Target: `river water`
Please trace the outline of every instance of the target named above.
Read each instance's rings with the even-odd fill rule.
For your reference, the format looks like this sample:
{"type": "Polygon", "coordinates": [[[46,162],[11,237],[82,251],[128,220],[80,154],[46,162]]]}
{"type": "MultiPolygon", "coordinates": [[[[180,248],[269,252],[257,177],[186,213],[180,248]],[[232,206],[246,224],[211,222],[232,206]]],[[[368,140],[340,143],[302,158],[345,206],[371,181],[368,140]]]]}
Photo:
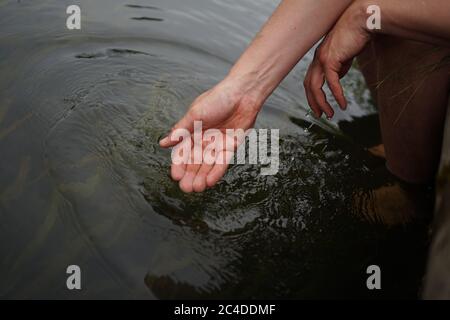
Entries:
{"type": "Polygon", "coordinates": [[[0,0],[0,298],[303,298],[390,297],[413,298],[419,294],[424,270],[427,242],[427,224],[422,220],[376,213],[376,190],[389,190],[396,182],[387,172],[382,161],[369,154],[366,148],[379,142],[376,113],[362,78],[356,69],[343,81],[350,104],[349,112],[338,112],[332,121],[316,120],[310,117],[301,83],[312,54],[308,54],[267,102],[257,121],[257,127],[280,129],[280,170],[276,176],[260,176],[257,166],[233,166],[218,186],[202,194],[184,195],[169,177],[170,151],[158,148],[158,140],[185,111],[194,98],[220,80],[276,6],[278,1],[260,0],[98,0],[93,1],[31,0],[12,1],[0,0]],[[372,264],[381,266],[383,290],[374,292],[366,289],[366,267],[372,264]],[[71,291],[66,288],[66,268],[70,265],[81,266],[82,291],[71,291]],[[81,30],[67,30],[66,7],[77,3],[82,11],[81,30]]]}

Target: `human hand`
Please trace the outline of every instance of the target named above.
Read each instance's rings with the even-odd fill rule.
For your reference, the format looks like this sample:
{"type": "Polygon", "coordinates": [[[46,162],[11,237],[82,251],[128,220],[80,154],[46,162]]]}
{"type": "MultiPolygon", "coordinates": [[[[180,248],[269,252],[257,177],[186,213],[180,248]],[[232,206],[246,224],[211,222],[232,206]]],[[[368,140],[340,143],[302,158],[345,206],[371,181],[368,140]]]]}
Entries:
{"type": "Polygon", "coordinates": [[[328,118],[332,118],[334,114],[333,110],[327,99],[322,87],[326,81],[334,97],[342,110],[346,110],[347,104],[339,79],[346,75],[352,64],[353,59],[359,54],[370,40],[370,35],[366,28],[366,22],[367,16],[365,11],[361,5],[357,1],[347,9],[316,50],[314,58],[310,65],[304,81],[304,85],[308,103],[316,116],[320,118],[324,112],[328,118]]]}
{"type": "Polygon", "coordinates": [[[177,163],[172,157],[171,176],[175,181],[179,181],[180,188],[185,192],[202,192],[208,187],[214,186],[226,172],[235,151],[243,139],[237,139],[233,136],[227,135],[227,129],[241,129],[245,132],[253,126],[262,104],[258,99],[245,94],[237,80],[224,80],[216,86],[202,94],[194,101],[185,115],[172,129],[170,134],[160,141],[160,146],[165,148],[174,147],[174,152],[179,152],[176,148],[183,149],[183,143],[189,143],[191,149],[190,154],[190,162],[177,163]],[[189,139],[179,140],[180,136],[177,129],[186,129],[190,134],[194,133],[194,121],[201,121],[202,127],[202,136],[209,129],[219,130],[223,139],[211,140],[207,142],[201,141],[203,148],[194,148],[200,142],[189,139]],[[214,150],[214,161],[203,161],[205,156],[202,151],[207,145],[214,150]],[[200,162],[192,160],[200,158],[200,162]]]}

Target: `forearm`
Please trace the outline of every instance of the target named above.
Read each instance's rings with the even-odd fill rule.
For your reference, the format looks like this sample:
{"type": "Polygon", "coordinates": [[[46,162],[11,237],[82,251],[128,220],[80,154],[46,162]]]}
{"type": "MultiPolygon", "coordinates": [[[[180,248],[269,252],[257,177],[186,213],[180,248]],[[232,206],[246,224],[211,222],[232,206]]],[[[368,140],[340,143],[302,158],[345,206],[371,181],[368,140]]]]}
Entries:
{"type": "MultiPolygon", "coordinates": [[[[367,17],[367,6],[372,5],[379,5],[381,14],[381,30],[367,30],[371,32],[386,34],[414,40],[432,43],[442,45],[450,46],[450,0],[410,0],[406,1],[402,0],[357,0],[353,5],[359,7],[359,10],[364,11],[367,17]]],[[[361,24],[366,24],[362,19],[361,24]]]]}
{"type": "Polygon", "coordinates": [[[283,0],[280,5],[231,70],[227,78],[232,83],[239,83],[240,90],[262,102],[267,98],[291,70],[313,45],[325,35],[346,8],[351,4],[353,0],[283,0]]]}

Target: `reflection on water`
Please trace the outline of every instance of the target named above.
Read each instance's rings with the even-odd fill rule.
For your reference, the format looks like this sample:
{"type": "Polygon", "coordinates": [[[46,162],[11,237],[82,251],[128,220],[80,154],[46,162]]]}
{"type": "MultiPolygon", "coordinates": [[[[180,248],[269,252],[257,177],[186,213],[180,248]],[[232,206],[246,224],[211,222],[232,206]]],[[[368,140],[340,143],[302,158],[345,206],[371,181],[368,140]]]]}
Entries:
{"type": "MultiPolygon", "coordinates": [[[[79,1],[83,14],[81,31],[65,30],[65,9],[69,1],[41,1],[1,2],[0,55],[0,151],[0,297],[12,298],[229,298],[414,297],[418,294],[427,243],[426,226],[418,216],[429,209],[420,202],[408,200],[408,194],[386,171],[382,162],[365,151],[370,143],[359,138],[376,132],[376,118],[361,77],[355,70],[346,81],[351,110],[345,114],[338,112],[334,123],[320,122],[309,116],[300,84],[310,55],[302,62],[268,101],[256,124],[261,128],[280,128],[280,170],[276,176],[259,176],[260,169],[254,166],[233,166],[218,186],[202,194],[183,194],[168,175],[170,152],[158,147],[157,141],[183,113],[196,96],[219,81],[275,6],[273,1],[170,0],[126,2],[122,1],[79,1]],[[365,286],[366,266],[379,264],[383,271],[383,293],[368,292],[365,286]],[[77,263],[82,269],[82,291],[73,293],[65,289],[66,266],[77,263]]],[[[414,199],[426,198],[422,190],[414,199]]]]}

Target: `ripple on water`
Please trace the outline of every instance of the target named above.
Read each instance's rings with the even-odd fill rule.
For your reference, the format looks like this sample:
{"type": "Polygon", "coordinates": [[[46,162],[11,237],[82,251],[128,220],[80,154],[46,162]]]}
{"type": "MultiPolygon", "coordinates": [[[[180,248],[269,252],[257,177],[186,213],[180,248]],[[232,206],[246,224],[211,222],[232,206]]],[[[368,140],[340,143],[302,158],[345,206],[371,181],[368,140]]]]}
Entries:
{"type": "MultiPolygon", "coordinates": [[[[304,269],[307,262],[297,259],[296,251],[312,245],[311,239],[317,238],[317,225],[325,229],[335,217],[342,217],[349,209],[348,198],[353,190],[342,187],[342,180],[357,179],[364,167],[349,156],[353,151],[334,135],[303,120],[294,120],[285,125],[309,128],[309,132],[282,136],[280,143],[281,166],[278,175],[265,177],[259,175],[259,166],[232,166],[223,180],[217,187],[202,194],[184,195],[168,175],[171,153],[158,147],[158,139],[182,115],[194,97],[217,82],[217,64],[197,62],[193,64],[159,55],[152,49],[96,49],[73,55],[78,59],[77,70],[73,70],[72,85],[74,96],[64,98],[70,113],[53,125],[46,141],[46,155],[54,179],[60,190],[76,209],[76,217],[94,244],[117,270],[136,270],[125,274],[131,281],[142,282],[141,274],[147,274],[146,283],[158,297],[191,295],[224,296],[235,294],[244,284],[247,291],[264,277],[272,273],[279,273],[285,268],[304,269]],[[271,260],[257,275],[251,275],[248,266],[271,260]],[[86,73],[90,74],[89,83],[84,82],[86,73]],[[273,255],[280,257],[274,262],[273,255]]],[[[269,122],[275,117],[270,110],[261,114],[262,121],[269,122]]],[[[279,294],[291,288],[290,279],[281,277],[280,282],[286,287],[279,294]]],[[[275,98],[272,104],[287,101],[275,98]]],[[[270,277],[260,285],[269,285],[270,277]]],[[[256,288],[252,294],[258,296],[256,288]]]]}
{"type": "MultiPolygon", "coordinates": [[[[8,3],[4,18],[25,23],[5,23],[2,32],[11,45],[2,48],[8,58],[3,65],[5,72],[20,80],[11,92],[11,102],[1,106],[0,114],[2,143],[20,133],[30,141],[17,140],[32,158],[8,151],[19,164],[6,180],[13,183],[0,194],[1,199],[25,199],[30,203],[26,210],[8,210],[11,217],[20,211],[23,215],[12,221],[23,227],[46,220],[18,261],[29,274],[36,275],[33,260],[44,251],[51,259],[39,259],[53,266],[34,284],[35,292],[54,291],[40,287],[47,279],[58,281],[59,267],[69,258],[60,256],[59,240],[66,241],[61,246],[70,251],[70,258],[79,259],[85,248],[77,242],[86,241],[95,253],[85,265],[92,267],[100,258],[104,269],[114,274],[121,293],[124,286],[148,290],[159,298],[292,298],[318,297],[326,291],[341,297],[355,281],[355,275],[372,257],[373,252],[387,251],[403,240],[389,242],[381,251],[378,244],[385,238],[385,229],[365,223],[373,201],[371,190],[387,180],[370,171],[376,164],[365,151],[337,133],[323,129],[323,124],[305,115],[305,99],[296,92],[304,72],[299,72],[269,99],[258,120],[260,127],[282,128],[280,146],[281,155],[280,170],[276,176],[259,176],[259,166],[233,166],[218,186],[202,194],[184,195],[169,177],[170,151],[159,149],[158,140],[185,111],[191,101],[222,78],[230,67],[229,59],[234,60],[272,10],[273,0],[210,1],[195,5],[195,1],[157,1],[151,5],[126,4],[121,1],[106,5],[100,1],[85,2],[91,15],[83,32],[62,32],[59,17],[65,6],[50,0],[38,5],[8,3]],[[41,142],[44,152],[44,178],[51,196],[45,197],[46,189],[22,194],[29,186],[26,181],[41,154],[41,142]],[[55,235],[47,237],[54,225],[60,229],[73,231],[78,237],[55,235]],[[27,16],[43,11],[39,26],[27,16]],[[360,211],[363,218],[355,220],[354,211],[360,211]],[[8,123],[13,109],[15,121],[8,123]]],[[[350,74],[349,78],[360,101],[350,94],[350,101],[370,107],[366,88],[350,74]]],[[[111,279],[104,277],[95,284],[100,290],[109,291],[111,279]]],[[[2,87],[10,89],[9,77],[0,80],[2,87]]],[[[28,287],[27,278],[16,280],[22,287],[28,287]]],[[[382,260],[401,265],[402,258],[382,260]]],[[[414,248],[405,236],[405,248],[414,248]]],[[[22,278],[22,272],[16,272],[14,278],[22,278]]],[[[28,234],[16,242],[26,242],[28,234]]],[[[2,200],[0,210],[8,209],[2,200]]],[[[395,189],[387,187],[383,192],[388,193],[395,189]]]]}

